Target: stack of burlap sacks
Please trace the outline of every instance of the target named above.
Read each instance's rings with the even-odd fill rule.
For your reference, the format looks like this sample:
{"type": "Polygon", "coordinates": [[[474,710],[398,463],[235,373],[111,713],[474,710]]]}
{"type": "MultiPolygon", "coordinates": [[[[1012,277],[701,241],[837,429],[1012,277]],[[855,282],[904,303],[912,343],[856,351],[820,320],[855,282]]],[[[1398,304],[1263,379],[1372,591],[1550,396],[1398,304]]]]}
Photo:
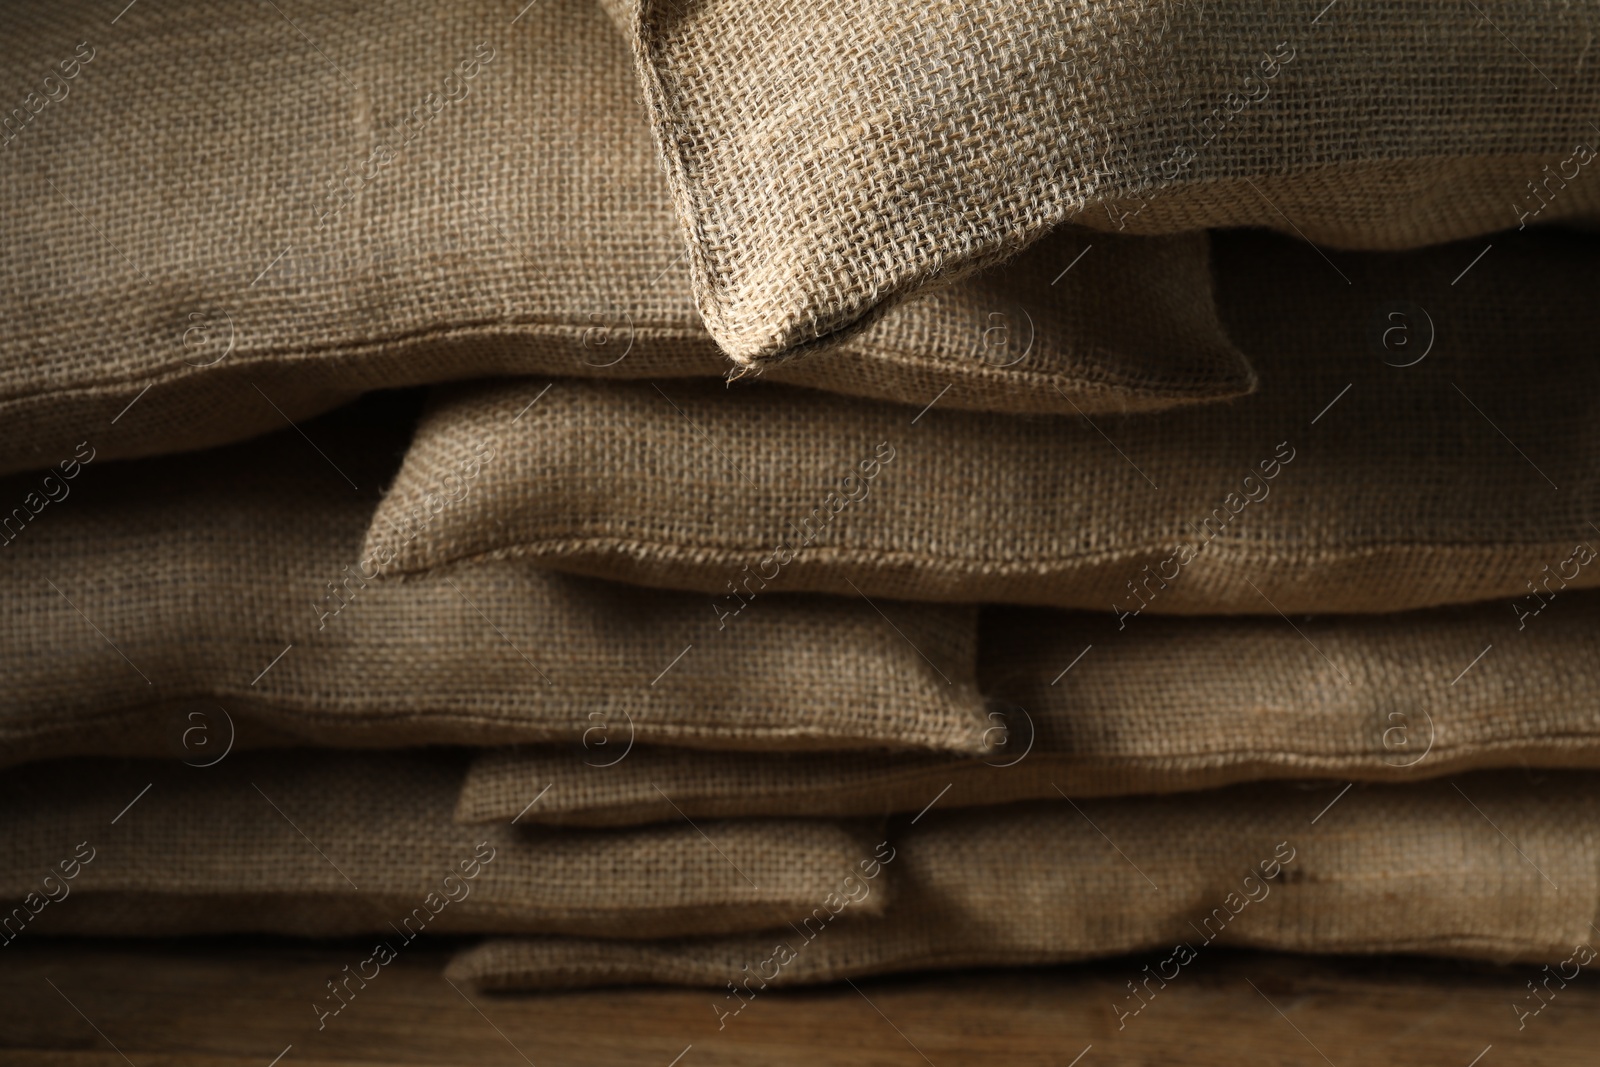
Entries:
{"type": "Polygon", "coordinates": [[[5,127],[7,328],[0,338],[0,586],[4,597],[0,934],[369,936],[391,957],[423,934],[490,934],[456,959],[455,977],[497,989],[648,981],[729,986],[730,1013],[755,989],[920,968],[1038,963],[1213,945],[1556,961],[1593,937],[1600,896],[1600,590],[1600,302],[1594,150],[1600,70],[1586,60],[1592,17],[1528,0],[1501,12],[1528,54],[1484,21],[1418,2],[1322,11],[1277,3],[814,5],[786,0],[488,2],[281,13],[217,3],[106,12],[75,0],[11,11],[9,45],[45,79],[5,127]]]}

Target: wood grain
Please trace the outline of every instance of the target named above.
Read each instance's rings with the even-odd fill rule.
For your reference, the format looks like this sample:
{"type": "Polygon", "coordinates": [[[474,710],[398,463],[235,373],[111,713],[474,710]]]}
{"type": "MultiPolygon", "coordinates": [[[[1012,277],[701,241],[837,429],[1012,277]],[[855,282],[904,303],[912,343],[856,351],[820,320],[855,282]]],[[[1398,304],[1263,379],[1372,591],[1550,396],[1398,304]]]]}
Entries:
{"type": "Polygon", "coordinates": [[[719,1032],[709,990],[620,989],[533,996],[493,996],[453,989],[440,975],[447,949],[428,945],[402,954],[319,1031],[313,1007],[328,977],[365,956],[362,946],[228,940],[182,943],[86,943],[42,940],[12,944],[0,956],[0,1063],[60,1067],[268,1067],[281,1052],[280,1067],[346,1067],[385,1064],[624,1065],[683,1067],[756,1064],[869,1067],[1006,1063],[1090,1067],[1114,1065],[1439,1065],[1491,1067],[1595,1062],[1600,1027],[1600,975],[1580,972],[1519,1030],[1512,1003],[1533,1006],[1525,984],[1539,969],[1396,959],[1335,959],[1215,952],[1189,966],[1121,1029],[1111,1004],[1129,1005],[1127,984],[1151,958],[1128,958],[1085,966],[917,976],[800,991],[763,993],[719,1032]]]}

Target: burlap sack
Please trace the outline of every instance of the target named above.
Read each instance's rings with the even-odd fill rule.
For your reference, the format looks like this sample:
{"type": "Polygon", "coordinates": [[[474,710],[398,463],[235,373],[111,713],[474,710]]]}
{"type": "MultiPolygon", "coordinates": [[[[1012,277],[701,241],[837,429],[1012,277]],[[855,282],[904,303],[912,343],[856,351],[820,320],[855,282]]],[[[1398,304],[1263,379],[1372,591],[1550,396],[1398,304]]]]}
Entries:
{"type": "Polygon", "coordinates": [[[1553,774],[1536,779],[1510,772],[1428,784],[1315,788],[1263,785],[1168,797],[1035,804],[927,816],[892,839],[895,898],[882,919],[807,923],[731,938],[642,943],[546,938],[489,942],[456,958],[450,976],[491,988],[531,988],[647,982],[715,986],[714,1011],[734,1013],[768,984],[803,984],[913,969],[1042,964],[1132,952],[1158,953],[1127,964],[1130,983],[1160,977],[1112,1011],[1136,1012],[1161,988],[1220,948],[1252,947],[1301,952],[1415,952],[1433,955],[1560,961],[1579,943],[1593,943],[1600,884],[1593,857],[1600,842],[1600,785],[1589,775],[1553,774]]]}
{"type": "Polygon", "coordinates": [[[933,403],[955,409],[1058,414],[1151,411],[1239,397],[1253,390],[1256,376],[1221,324],[1213,294],[1208,236],[1200,233],[1159,237],[1113,236],[1064,227],[1002,266],[927,292],[828,345],[817,345],[807,358],[764,364],[765,376],[774,381],[921,406],[933,403]]]}
{"type": "MultiPolygon", "coordinates": [[[[316,936],[480,932],[562,932],[609,937],[653,937],[756,929],[801,918],[848,876],[877,839],[830,822],[742,820],[599,834],[500,826],[464,828],[449,818],[464,763],[453,751],[405,753],[278,752],[239,754],[203,770],[168,761],[58,761],[10,772],[0,785],[0,882],[9,909],[0,919],[4,942],[25,934],[160,935],[261,932],[316,936]]],[[[859,904],[862,915],[881,911],[886,893],[873,893],[859,904]]]]}
{"type": "Polygon", "coordinates": [[[1414,0],[1359,6],[1246,1],[1133,0],[1089,6],[950,0],[934,4],[757,0],[607,0],[618,21],[631,33],[659,144],[691,244],[689,261],[701,310],[714,337],[739,361],[756,362],[847,328],[883,303],[1009,254],[1063,221],[1123,232],[1162,233],[1206,227],[1266,226],[1333,246],[1387,249],[1421,246],[1521,225],[1600,215],[1600,187],[1584,169],[1595,159],[1600,75],[1587,59],[1597,20],[1591,7],[1518,0],[1485,11],[1414,0]]]}
{"type": "Polygon", "coordinates": [[[1600,543],[1600,365],[1592,357],[1600,310],[1589,291],[1600,266],[1600,243],[1549,232],[1498,245],[1462,278],[1477,246],[1340,257],[1349,286],[1308,246],[1260,233],[1217,238],[1219,300],[1262,378],[1258,394],[1232,404],[1118,419],[1029,419],[897,407],[772,386],[731,396],[717,386],[561,382],[537,403],[482,492],[414,538],[402,518],[483,431],[511,417],[537,395],[532,385],[443,389],[374,521],[366,550],[392,549],[404,571],[465,559],[524,558],[567,570],[712,594],[709,610],[730,611],[767,592],[807,590],[924,600],[1008,601],[1106,611],[1109,630],[1138,625],[1148,613],[1380,612],[1527,594],[1559,569],[1554,588],[1600,583],[1591,542],[1600,543]]]}
{"type": "Polygon", "coordinates": [[[991,702],[991,755],[983,759],[858,753],[707,753],[642,746],[611,767],[562,749],[535,746],[487,751],[474,760],[460,796],[458,820],[493,823],[516,817],[533,794],[544,798],[523,820],[576,825],[630,825],[659,820],[747,815],[845,816],[917,811],[938,793],[940,809],[1058,796],[1057,788],[1077,797],[1176,792],[1262,779],[1315,777],[1395,782],[1491,767],[1600,768],[1600,593],[1570,593],[1541,613],[1518,618],[1515,603],[1383,616],[1336,616],[1285,623],[1280,618],[1153,619],[1120,635],[1109,633],[1104,616],[1002,608],[985,615],[978,680],[991,702]]]}
{"type": "MultiPolygon", "coordinates": [[[[0,472],[57,464],[87,435],[107,457],[137,456],[236,440],[322,410],[369,388],[502,374],[650,377],[717,376],[731,368],[704,330],[690,292],[683,246],[622,37],[585,0],[551,0],[512,22],[500,3],[348,5],[287,13],[206,1],[171,13],[146,5],[109,22],[98,3],[11,4],[0,18],[8,67],[27,75],[27,100],[0,115],[0,147],[12,193],[0,250],[0,295],[15,310],[0,344],[0,416],[11,429],[0,452],[0,472]]],[[[783,372],[802,383],[923,404],[949,384],[948,406],[1071,411],[1059,388],[1086,410],[1140,408],[1238,395],[1251,376],[1219,328],[1209,294],[1204,236],[1167,240],[1084,238],[1080,231],[993,277],[962,285],[884,323],[848,350],[783,372]],[[1092,240],[1091,258],[1050,284],[1092,240]]]]}
{"type": "MultiPolygon", "coordinates": [[[[827,597],[782,598],[759,604],[722,630],[702,597],[629,588],[550,573],[523,562],[466,567],[408,582],[384,581],[383,559],[360,553],[376,492],[395,462],[379,428],[359,422],[357,409],[251,443],[192,455],[80,468],[42,511],[0,548],[0,656],[7,685],[0,721],[0,753],[7,763],[65,754],[175,754],[202,763],[234,737],[244,747],[294,742],[369,747],[538,740],[576,743],[595,764],[615,760],[633,742],[739,747],[924,747],[972,751],[982,747],[986,723],[974,679],[976,612],[827,597]]],[[[517,426],[486,428],[482,450],[440,490],[445,509],[478,493],[517,426]]],[[[43,483],[32,475],[0,482],[1,499],[19,502],[43,483]]]]}

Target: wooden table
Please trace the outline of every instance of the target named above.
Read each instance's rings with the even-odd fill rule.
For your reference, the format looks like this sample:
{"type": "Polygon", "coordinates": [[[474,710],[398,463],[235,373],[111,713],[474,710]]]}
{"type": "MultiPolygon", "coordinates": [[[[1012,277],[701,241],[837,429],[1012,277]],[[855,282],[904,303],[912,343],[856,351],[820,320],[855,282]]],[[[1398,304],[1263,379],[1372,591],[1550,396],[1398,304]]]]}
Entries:
{"type": "Polygon", "coordinates": [[[917,976],[790,992],[769,991],[718,1032],[708,990],[627,989],[507,997],[454,989],[440,977],[446,950],[421,946],[404,953],[319,1032],[311,1005],[330,975],[361,956],[359,945],[305,945],[279,942],[91,943],[41,940],[0,949],[0,1063],[48,1067],[270,1067],[290,1067],[391,1064],[539,1065],[624,1064],[651,1067],[764,1064],[855,1067],[980,1064],[1033,1065],[1284,1065],[1492,1067],[1600,1063],[1600,975],[1584,970],[1519,1029],[1512,1003],[1523,1003],[1536,967],[1463,965],[1407,959],[1335,959],[1218,952],[1182,974],[1119,1031],[1111,1006],[1129,996],[1125,985],[1149,959],[1114,960],[1087,966],[917,976]]]}

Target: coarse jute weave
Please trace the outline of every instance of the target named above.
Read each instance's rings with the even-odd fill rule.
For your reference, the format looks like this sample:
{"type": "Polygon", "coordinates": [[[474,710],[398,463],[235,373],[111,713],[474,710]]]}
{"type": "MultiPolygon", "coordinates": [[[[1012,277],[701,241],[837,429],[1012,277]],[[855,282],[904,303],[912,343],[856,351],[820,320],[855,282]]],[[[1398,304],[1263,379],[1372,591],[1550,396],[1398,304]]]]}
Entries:
{"type": "MultiPolygon", "coordinates": [[[[953,409],[1056,414],[1151,411],[1242,397],[1255,387],[1255,375],[1224,329],[1214,298],[1208,235],[1201,233],[1153,237],[1107,235],[1064,227],[1001,266],[926,292],[803,358],[758,367],[773,381],[921,406],[934,401],[953,409]]],[[[648,368],[640,365],[630,376],[646,376],[648,368]]]]}
{"type": "MultiPolygon", "coordinates": [[[[637,983],[736,987],[712,1000],[720,1018],[769,984],[803,984],[926,968],[1044,964],[1133,952],[1159,952],[1155,959],[1129,961],[1128,980],[1140,984],[1150,972],[1175,982],[1191,963],[1203,972],[1208,953],[1224,947],[1327,953],[1408,952],[1436,955],[1559,962],[1579,943],[1592,943],[1600,883],[1594,859],[1600,840],[1600,784],[1593,775],[1507,773],[1401,786],[1358,785],[1341,798],[1339,785],[1304,789],[1280,783],[1166,797],[1030,804],[948,813],[936,810],[892,839],[895,898],[881,919],[785,927],[763,934],[654,943],[546,938],[493,941],[464,953],[451,964],[450,976],[493,989],[637,983]]],[[[1142,1002],[1130,992],[1121,1011],[1138,1011],[1142,1002]]]]}
{"type": "MultiPolygon", "coordinates": [[[[11,194],[0,212],[0,294],[16,310],[0,343],[0,416],[8,426],[0,472],[54,465],[90,436],[106,457],[130,457],[233,441],[328,408],[372,388],[511,373],[646,378],[724,375],[732,366],[707,335],[691,296],[683,244],[623,38],[586,0],[555,0],[511,23],[497,2],[334,5],[293,14],[208,0],[171,12],[147,6],[108,23],[96,3],[11,4],[0,17],[7,68],[44,81],[0,131],[11,194]]],[[[1094,239],[1094,267],[1049,284],[1092,239],[1067,232],[1000,273],[947,290],[882,322],[847,350],[785,369],[779,376],[809,385],[921,404],[954,379],[949,406],[1053,411],[1141,409],[1236,395],[1249,389],[1250,373],[1219,327],[1209,291],[1205,237],[1094,239]]]]}
{"type": "MultiPolygon", "coordinates": [[[[462,753],[431,750],[402,753],[299,751],[236,753],[210,768],[189,767],[174,761],[57,761],[9,772],[0,786],[0,881],[9,910],[0,919],[6,941],[23,933],[146,936],[262,932],[315,936],[523,931],[643,938],[758,929],[802,918],[849,875],[878,838],[826,821],[739,820],[619,832],[552,831],[518,826],[461,827],[449,817],[463,769],[462,753]]],[[[880,911],[888,894],[874,892],[858,905],[864,915],[880,911]]]]}
{"type": "Polygon", "coordinates": [[[458,559],[527,558],[564,570],[704,592],[729,613],[770,591],[818,591],[919,600],[1017,602],[1105,611],[1126,627],[1153,613],[1383,612],[1528,594],[1551,575],[1576,588],[1600,583],[1591,545],[1600,539],[1600,364],[1592,357],[1600,310],[1589,289],[1600,268],[1600,242],[1551,231],[1504,238],[1462,277],[1483,247],[1457,244],[1419,252],[1346,254],[1331,264],[1310,246],[1258,232],[1216,237],[1219,302],[1262,379],[1258,393],[1233,403],[1118,418],[1025,418],[894,406],[775,386],[732,395],[717,385],[559,382],[531,409],[480,493],[413,538],[404,517],[482,432],[522,411],[539,392],[532,384],[441,389],[375,519],[366,550],[393,550],[400,570],[419,571],[458,559]]]}
{"type": "Polygon", "coordinates": [[[748,815],[855,816],[917,811],[938,793],[940,809],[1058,796],[1057,788],[1076,797],[1178,792],[1262,779],[1324,777],[1343,780],[1400,781],[1495,767],[1600,768],[1600,593],[1565,593],[1537,614],[1520,618],[1504,603],[1384,616],[1331,616],[1286,623],[1278,617],[1204,619],[1152,618],[1119,634],[1106,616],[1027,609],[993,609],[981,625],[979,684],[991,698],[991,755],[979,760],[916,754],[820,753],[708,753],[642,746],[611,767],[565,750],[536,746],[491,750],[473,760],[456,814],[467,822],[498,822],[517,816],[533,794],[543,799],[523,820],[576,825],[630,825],[660,820],[748,815]]]}
{"type": "Polygon", "coordinates": [[[711,334],[738,360],[754,363],[845,329],[888,301],[1009,254],[1064,221],[1116,232],[1162,233],[1210,227],[1265,226],[1331,246],[1390,249],[1439,243],[1519,225],[1600,216],[1600,184],[1592,180],[1600,79],[1588,51],[1600,24],[1593,6],[1514,0],[1486,12],[1420,0],[1334,6],[1273,0],[1131,0],[1089,5],[958,0],[895,5],[854,0],[607,0],[616,19],[629,31],[676,202],[687,228],[696,295],[711,334]]]}
{"type": "MultiPolygon", "coordinates": [[[[386,747],[435,743],[482,744],[537,740],[576,743],[595,764],[614,760],[632,741],[729,747],[925,747],[971,752],[981,747],[986,726],[974,679],[976,611],[815,596],[774,600],[721,629],[705,597],[632,588],[556,574],[520,561],[465,567],[403,582],[382,579],[382,559],[360,553],[376,492],[393,468],[399,441],[359,421],[360,407],[254,442],[195,454],[87,467],[0,549],[0,656],[7,685],[0,725],[0,754],[8,763],[59,755],[179,755],[202,762],[236,731],[241,746],[292,743],[386,747]]],[[[449,498],[471,500],[515,427],[486,428],[485,449],[447,481],[449,498]]],[[[0,482],[4,500],[22,500],[40,479],[32,475],[0,482]]]]}

